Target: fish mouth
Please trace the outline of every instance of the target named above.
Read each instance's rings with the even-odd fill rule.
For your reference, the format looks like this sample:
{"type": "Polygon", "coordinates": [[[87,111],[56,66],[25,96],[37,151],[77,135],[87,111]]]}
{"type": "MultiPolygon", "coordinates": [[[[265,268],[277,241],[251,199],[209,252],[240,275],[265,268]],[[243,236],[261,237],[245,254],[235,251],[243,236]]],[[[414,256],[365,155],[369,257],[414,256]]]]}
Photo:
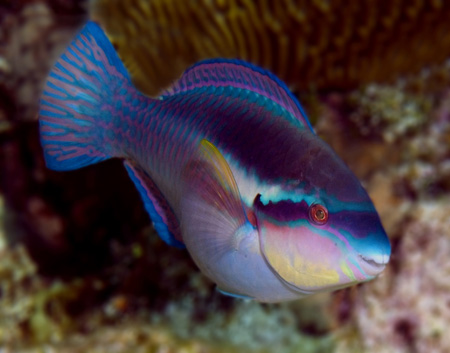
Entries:
{"type": "Polygon", "coordinates": [[[390,256],[386,254],[369,255],[371,256],[359,254],[359,262],[364,272],[369,276],[373,277],[377,275],[383,271],[389,261],[390,256]]]}

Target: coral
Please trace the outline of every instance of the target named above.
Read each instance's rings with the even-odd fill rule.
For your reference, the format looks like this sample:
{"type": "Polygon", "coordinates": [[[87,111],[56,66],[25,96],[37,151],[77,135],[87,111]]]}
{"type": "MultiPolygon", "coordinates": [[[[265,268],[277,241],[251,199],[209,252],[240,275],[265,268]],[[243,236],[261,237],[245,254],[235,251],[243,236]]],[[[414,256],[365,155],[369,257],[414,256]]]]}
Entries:
{"type": "Polygon", "coordinates": [[[298,303],[291,303],[279,305],[262,305],[252,301],[235,301],[232,310],[225,312],[219,308],[215,309],[211,306],[206,317],[200,321],[196,320],[196,309],[191,298],[187,297],[177,302],[170,303],[162,314],[153,315],[152,320],[157,324],[169,325],[171,332],[181,339],[186,340],[190,339],[217,344],[221,346],[227,346],[233,351],[241,350],[259,352],[273,351],[282,352],[327,352],[332,351],[336,340],[330,335],[326,334],[331,324],[330,319],[325,310],[329,296],[325,296],[325,302],[321,296],[298,303]],[[325,331],[313,335],[303,332],[297,328],[307,326],[306,322],[325,331]]]}
{"type": "Polygon", "coordinates": [[[356,91],[349,95],[348,102],[351,107],[352,112],[349,118],[356,126],[362,136],[379,136],[389,143],[393,142],[407,134],[424,126],[431,107],[431,102],[424,96],[412,95],[394,86],[370,84],[360,90],[356,91]]]}
{"type": "Polygon", "coordinates": [[[154,233],[150,227],[144,229],[140,237],[130,246],[114,245],[118,263],[98,274],[64,280],[54,277],[45,277],[38,273],[37,268],[23,244],[9,245],[4,237],[5,206],[4,199],[0,196],[0,346],[14,352],[39,352],[42,347],[68,353],[85,351],[110,352],[113,348],[116,352],[165,350],[171,352],[185,351],[190,352],[270,352],[274,349],[278,352],[332,352],[336,340],[329,333],[333,320],[326,311],[331,297],[326,294],[303,301],[278,305],[262,305],[255,302],[238,300],[221,295],[212,288],[211,283],[195,269],[186,253],[166,246],[154,233]]]}
{"type": "MultiPolygon", "coordinates": [[[[355,317],[364,345],[364,352],[437,352],[447,352],[450,348],[450,338],[447,333],[450,320],[450,264],[448,260],[450,256],[450,223],[448,215],[450,211],[450,201],[448,197],[441,200],[417,204],[407,215],[409,219],[402,227],[401,236],[395,249],[393,263],[378,280],[362,288],[354,309],[355,317]]],[[[341,342],[345,352],[348,342],[341,342]]]]}
{"type": "Polygon", "coordinates": [[[352,87],[356,85],[389,80],[404,74],[417,72],[424,67],[434,64],[442,64],[450,55],[449,20],[450,4],[444,1],[343,2],[339,1],[243,1],[230,0],[214,1],[206,0],[187,2],[182,0],[158,1],[139,0],[127,1],[93,0],[91,8],[92,16],[103,25],[133,76],[138,87],[150,95],[155,95],[179,76],[190,65],[201,59],[213,57],[239,57],[269,69],[298,90],[312,87],[323,89],[352,87]]]}
{"type": "MultiPolygon", "coordinates": [[[[120,264],[109,279],[102,276],[68,280],[41,277],[23,245],[8,247],[4,240],[0,238],[0,293],[0,346],[8,351],[21,352],[39,352],[43,350],[72,353],[77,352],[138,352],[157,351],[180,352],[270,352],[274,350],[281,353],[299,352],[312,353],[332,352],[335,344],[335,338],[328,333],[332,324],[326,310],[330,299],[329,295],[317,296],[301,302],[278,305],[262,305],[256,302],[231,299],[211,291],[211,287],[198,272],[191,274],[185,284],[176,283],[180,278],[186,278],[186,265],[182,260],[174,261],[174,252],[168,251],[157,257],[160,240],[154,236],[146,256],[136,244],[132,248],[132,252],[141,265],[137,268],[128,262],[128,272],[124,263],[120,264]],[[98,305],[90,305],[89,310],[74,315],[72,307],[78,305],[91,290],[100,291],[117,281],[120,276],[120,290],[98,305]],[[143,274],[160,262],[165,270],[152,268],[157,281],[151,296],[158,298],[155,303],[165,302],[161,308],[139,304],[139,292],[136,288],[137,282],[152,281],[143,274]],[[167,285],[171,292],[164,291],[167,285]],[[298,329],[304,326],[305,332],[298,329]]],[[[3,235],[4,205],[0,197],[0,236],[3,235]]]]}
{"type": "Polygon", "coordinates": [[[450,350],[450,341],[445,333],[450,321],[450,304],[449,287],[450,269],[448,261],[450,254],[449,212],[450,208],[450,121],[448,89],[421,95],[399,84],[364,89],[349,94],[335,93],[324,98],[321,117],[316,129],[349,163],[351,168],[360,176],[373,200],[391,240],[393,251],[390,264],[380,277],[358,288],[338,293],[334,296],[335,306],[333,316],[338,318],[342,316],[341,308],[348,308],[336,332],[337,338],[336,352],[446,352],[450,350]],[[373,124],[374,113],[378,114],[377,123],[373,124]],[[409,113],[410,117],[402,121],[409,113]]]}
{"type": "Polygon", "coordinates": [[[39,276],[35,265],[24,246],[20,243],[10,248],[7,244],[4,231],[4,223],[5,215],[3,198],[0,197],[0,335],[0,346],[15,349],[24,344],[32,342],[57,342],[61,340],[65,333],[73,324],[67,310],[67,305],[72,302],[78,295],[83,282],[78,279],[67,283],[57,280],[51,281],[39,276]]]}
{"type": "MultiPolygon", "coordinates": [[[[336,352],[397,352],[401,353],[426,352],[447,352],[450,348],[450,341],[446,333],[450,319],[450,268],[448,260],[450,253],[450,225],[449,221],[450,203],[449,188],[429,188],[438,180],[448,180],[448,168],[449,146],[440,146],[444,130],[437,134],[433,124],[414,138],[403,142],[406,149],[418,141],[428,141],[422,161],[407,154],[400,164],[379,167],[377,172],[366,181],[366,185],[390,238],[393,249],[390,264],[379,278],[354,290],[350,299],[345,297],[342,304],[342,294],[335,295],[335,307],[349,307],[348,320],[344,321],[336,333],[338,337],[336,352]],[[438,148],[431,153],[433,146],[438,148]]],[[[359,146],[366,152],[367,145],[363,143],[359,146]]],[[[339,311],[335,310],[334,315],[339,317],[339,311]]]]}
{"type": "Polygon", "coordinates": [[[74,34],[76,29],[85,18],[82,7],[83,1],[63,0],[47,1],[43,0],[33,1],[17,0],[0,4],[0,133],[13,127],[16,121],[35,121],[39,98],[43,83],[53,62],[74,34]]]}
{"type": "Polygon", "coordinates": [[[402,158],[402,162],[398,168],[396,177],[399,190],[411,198],[418,200],[425,200],[438,199],[444,196],[450,192],[450,115],[449,110],[450,98],[448,90],[439,95],[438,103],[430,113],[426,115],[427,123],[412,135],[406,135],[409,137],[403,139],[402,158]]]}
{"type": "Polygon", "coordinates": [[[0,26],[0,348],[6,352],[230,352],[420,352],[449,352],[450,344],[446,330],[450,323],[449,272],[450,238],[450,90],[441,88],[450,81],[449,63],[422,71],[419,75],[388,84],[374,84],[448,58],[449,32],[448,3],[436,1],[357,2],[343,6],[339,1],[286,2],[212,1],[202,0],[195,3],[171,0],[163,2],[111,1],[109,7],[97,0],[97,15],[122,53],[153,49],[129,63],[133,73],[155,67],[155,90],[177,76],[198,55],[239,55],[269,68],[300,89],[313,86],[327,92],[300,97],[310,107],[317,132],[326,139],[362,180],[371,195],[393,245],[393,256],[385,272],[378,279],[349,289],[280,305],[265,305],[228,298],[216,293],[211,283],[201,275],[185,252],[167,247],[154,233],[139,197],[119,162],[111,162],[81,171],[63,174],[48,172],[43,164],[36,124],[10,130],[14,122],[34,119],[41,83],[51,62],[85,17],[85,10],[74,0],[8,1],[0,5],[3,17],[0,26]],[[351,92],[333,91],[336,87],[350,88],[366,83],[370,85],[351,92]],[[140,20],[148,15],[155,20],[144,23],[140,20]],[[117,21],[119,14],[134,21],[117,21]],[[148,30],[150,40],[139,34],[148,30]]]}

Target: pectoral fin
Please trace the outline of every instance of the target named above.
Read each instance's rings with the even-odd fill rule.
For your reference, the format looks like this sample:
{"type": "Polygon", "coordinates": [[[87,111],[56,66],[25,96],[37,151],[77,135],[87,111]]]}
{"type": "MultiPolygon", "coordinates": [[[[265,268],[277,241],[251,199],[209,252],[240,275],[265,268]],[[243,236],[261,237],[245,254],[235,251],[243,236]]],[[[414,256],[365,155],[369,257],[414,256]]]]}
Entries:
{"type": "Polygon", "coordinates": [[[183,239],[197,266],[209,277],[215,281],[222,290],[239,294],[239,291],[228,289],[237,287],[233,283],[237,277],[241,279],[244,266],[242,253],[248,251],[245,244],[254,244],[248,241],[254,234],[254,228],[247,219],[245,211],[234,176],[226,160],[216,147],[206,140],[202,140],[195,157],[186,167],[184,171],[184,191],[181,205],[182,209],[181,225],[183,233],[183,239]]]}
{"type": "MultiPolygon", "coordinates": [[[[212,144],[206,140],[202,140],[195,158],[188,164],[184,172],[184,177],[186,194],[184,205],[186,209],[186,214],[191,214],[194,210],[198,213],[210,217],[200,217],[205,221],[214,222],[214,229],[220,228],[221,232],[225,231],[229,232],[234,231],[248,221],[246,215],[235,179],[231,170],[226,160],[217,148],[212,144]],[[226,224],[216,224],[219,220],[223,222],[226,220],[226,224]]],[[[200,223],[206,226],[205,222],[200,223]]]]}

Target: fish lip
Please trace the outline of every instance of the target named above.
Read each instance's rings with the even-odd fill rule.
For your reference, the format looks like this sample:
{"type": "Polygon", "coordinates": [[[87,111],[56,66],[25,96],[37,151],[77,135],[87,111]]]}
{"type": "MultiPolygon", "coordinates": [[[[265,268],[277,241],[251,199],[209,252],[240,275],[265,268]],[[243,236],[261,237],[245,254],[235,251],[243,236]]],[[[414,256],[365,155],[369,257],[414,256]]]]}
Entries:
{"type": "Polygon", "coordinates": [[[376,276],[377,275],[383,271],[389,261],[389,255],[385,254],[381,254],[376,256],[367,256],[360,254],[358,256],[360,260],[359,262],[362,268],[366,274],[372,277],[376,276]]]}

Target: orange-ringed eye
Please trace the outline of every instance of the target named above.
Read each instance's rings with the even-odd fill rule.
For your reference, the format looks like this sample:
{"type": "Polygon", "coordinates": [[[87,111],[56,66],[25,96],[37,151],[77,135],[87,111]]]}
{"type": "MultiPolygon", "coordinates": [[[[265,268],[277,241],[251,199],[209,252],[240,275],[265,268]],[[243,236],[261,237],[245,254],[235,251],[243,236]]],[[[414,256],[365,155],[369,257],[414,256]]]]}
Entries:
{"type": "Polygon", "coordinates": [[[319,225],[321,225],[325,224],[328,220],[328,210],[323,206],[319,204],[315,204],[311,206],[309,211],[311,220],[315,223],[319,225]]]}

